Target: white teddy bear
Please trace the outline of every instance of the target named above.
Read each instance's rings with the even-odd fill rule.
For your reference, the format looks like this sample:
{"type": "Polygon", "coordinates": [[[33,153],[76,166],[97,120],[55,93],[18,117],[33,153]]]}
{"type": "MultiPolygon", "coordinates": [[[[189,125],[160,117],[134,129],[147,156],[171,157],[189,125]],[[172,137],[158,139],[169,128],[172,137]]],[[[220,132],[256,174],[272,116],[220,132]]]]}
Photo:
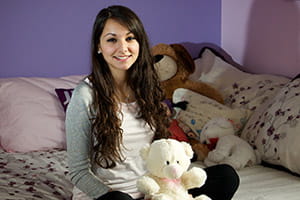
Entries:
{"type": "Polygon", "coordinates": [[[188,193],[188,189],[200,187],[205,183],[207,177],[206,173],[202,168],[194,167],[188,171],[191,162],[190,160],[194,154],[191,147],[188,143],[179,141],[172,139],[161,139],[155,141],[151,144],[141,149],[141,155],[145,162],[149,174],[147,174],[138,179],[137,184],[138,190],[144,194],[145,194],[145,199],[158,200],[210,200],[210,198],[205,195],[201,195],[194,198],[188,193]]]}
{"type": "Polygon", "coordinates": [[[208,166],[219,164],[228,164],[237,170],[244,168],[244,167],[254,165],[260,163],[260,157],[257,151],[254,150],[250,145],[250,144],[234,134],[235,132],[233,124],[227,119],[222,117],[217,117],[219,118],[214,118],[207,122],[204,126],[200,135],[200,142],[210,144],[213,140],[217,141],[214,149],[207,154],[209,155],[205,158],[204,163],[208,166]]]}

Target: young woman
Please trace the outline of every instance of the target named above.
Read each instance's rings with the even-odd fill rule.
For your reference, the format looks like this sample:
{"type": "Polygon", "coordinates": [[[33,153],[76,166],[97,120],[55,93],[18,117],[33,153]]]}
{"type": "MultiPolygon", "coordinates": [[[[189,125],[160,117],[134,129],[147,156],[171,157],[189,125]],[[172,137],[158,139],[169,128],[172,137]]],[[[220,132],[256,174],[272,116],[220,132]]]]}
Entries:
{"type": "MultiPolygon", "coordinates": [[[[93,29],[91,50],[92,62],[92,72],[74,90],[67,112],[66,119],[67,147],[70,179],[74,184],[73,199],[122,200],[130,200],[143,198],[142,194],[137,191],[135,180],[146,172],[139,151],[142,147],[156,139],[169,137],[168,127],[169,123],[166,108],[161,102],[165,99],[161,89],[158,77],[154,68],[147,36],[141,22],[134,12],[123,6],[111,6],[100,11],[96,18],[93,29]]],[[[238,187],[239,181],[238,176],[232,168],[226,165],[207,168],[208,180],[204,186],[190,191],[192,195],[206,194],[215,200],[220,199],[225,200],[231,198],[238,187]]]]}

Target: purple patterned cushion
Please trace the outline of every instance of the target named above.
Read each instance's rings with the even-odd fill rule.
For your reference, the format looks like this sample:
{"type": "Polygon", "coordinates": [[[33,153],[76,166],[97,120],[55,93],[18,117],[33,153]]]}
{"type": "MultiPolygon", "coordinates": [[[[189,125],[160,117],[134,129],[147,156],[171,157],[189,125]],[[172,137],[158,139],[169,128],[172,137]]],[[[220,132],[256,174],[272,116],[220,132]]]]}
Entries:
{"type": "Polygon", "coordinates": [[[254,148],[256,148],[261,155],[262,160],[269,163],[282,166],[296,173],[300,174],[300,107],[300,79],[296,79],[293,81],[289,82],[266,102],[258,108],[251,116],[244,129],[243,129],[241,137],[248,141],[254,148]]]}
{"type": "Polygon", "coordinates": [[[74,90],[73,88],[71,89],[56,88],[55,91],[59,99],[61,104],[63,106],[65,113],[66,111],[66,110],[71,98],[73,90],[74,90]]]}
{"type": "Polygon", "coordinates": [[[252,112],[256,110],[259,106],[263,104],[279,92],[281,88],[285,86],[290,80],[290,79],[284,77],[273,75],[261,74],[256,75],[251,75],[251,76],[241,80],[235,81],[231,86],[224,89],[225,99],[225,104],[231,107],[235,107],[247,109],[252,111],[252,112]]]}

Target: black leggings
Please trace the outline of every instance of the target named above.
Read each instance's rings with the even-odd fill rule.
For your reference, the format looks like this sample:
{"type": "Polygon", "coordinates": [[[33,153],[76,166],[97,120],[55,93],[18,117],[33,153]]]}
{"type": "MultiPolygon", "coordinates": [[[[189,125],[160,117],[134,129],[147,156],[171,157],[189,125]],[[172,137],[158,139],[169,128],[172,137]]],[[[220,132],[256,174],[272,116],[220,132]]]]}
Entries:
{"type": "MultiPolygon", "coordinates": [[[[230,200],[238,188],[239,184],[239,177],[235,170],[231,166],[227,165],[218,165],[210,167],[204,169],[207,174],[207,179],[205,184],[200,188],[189,189],[189,193],[194,197],[199,195],[204,194],[211,198],[213,200],[230,200]]],[[[113,191],[106,194],[96,199],[97,200],[135,200],[131,196],[125,193],[118,191],[113,191]]]]}
{"type": "Polygon", "coordinates": [[[217,165],[215,166],[210,167],[203,169],[205,170],[207,174],[207,178],[206,182],[202,187],[198,188],[190,189],[189,192],[191,194],[195,197],[201,194],[205,194],[213,200],[230,200],[238,189],[240,181],[239,177],[235,170],[230,166],[228,165],[217,165]]]}

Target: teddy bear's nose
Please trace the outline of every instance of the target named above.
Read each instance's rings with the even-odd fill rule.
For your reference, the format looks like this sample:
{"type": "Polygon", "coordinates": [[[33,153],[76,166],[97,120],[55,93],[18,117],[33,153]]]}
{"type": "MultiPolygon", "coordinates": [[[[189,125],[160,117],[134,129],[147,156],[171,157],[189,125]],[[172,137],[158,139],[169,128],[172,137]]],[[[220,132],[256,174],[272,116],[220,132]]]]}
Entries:
{"type": "Polygon", "coordinates": [[[170,178],[175,179],[179,178],[182,174],[182,172],[181,168],[178,167],[178,164],[173,164],[169,165],[167,170],[168,172],[167,174],[170,174],[168,175],[169,177],[170,178]]]}
{"type": "Polygon", "coordinates": [[[172,169],[173,174],[177,175],[175,174],[177,174],[177,169],[175,168],[172,169]]]}

